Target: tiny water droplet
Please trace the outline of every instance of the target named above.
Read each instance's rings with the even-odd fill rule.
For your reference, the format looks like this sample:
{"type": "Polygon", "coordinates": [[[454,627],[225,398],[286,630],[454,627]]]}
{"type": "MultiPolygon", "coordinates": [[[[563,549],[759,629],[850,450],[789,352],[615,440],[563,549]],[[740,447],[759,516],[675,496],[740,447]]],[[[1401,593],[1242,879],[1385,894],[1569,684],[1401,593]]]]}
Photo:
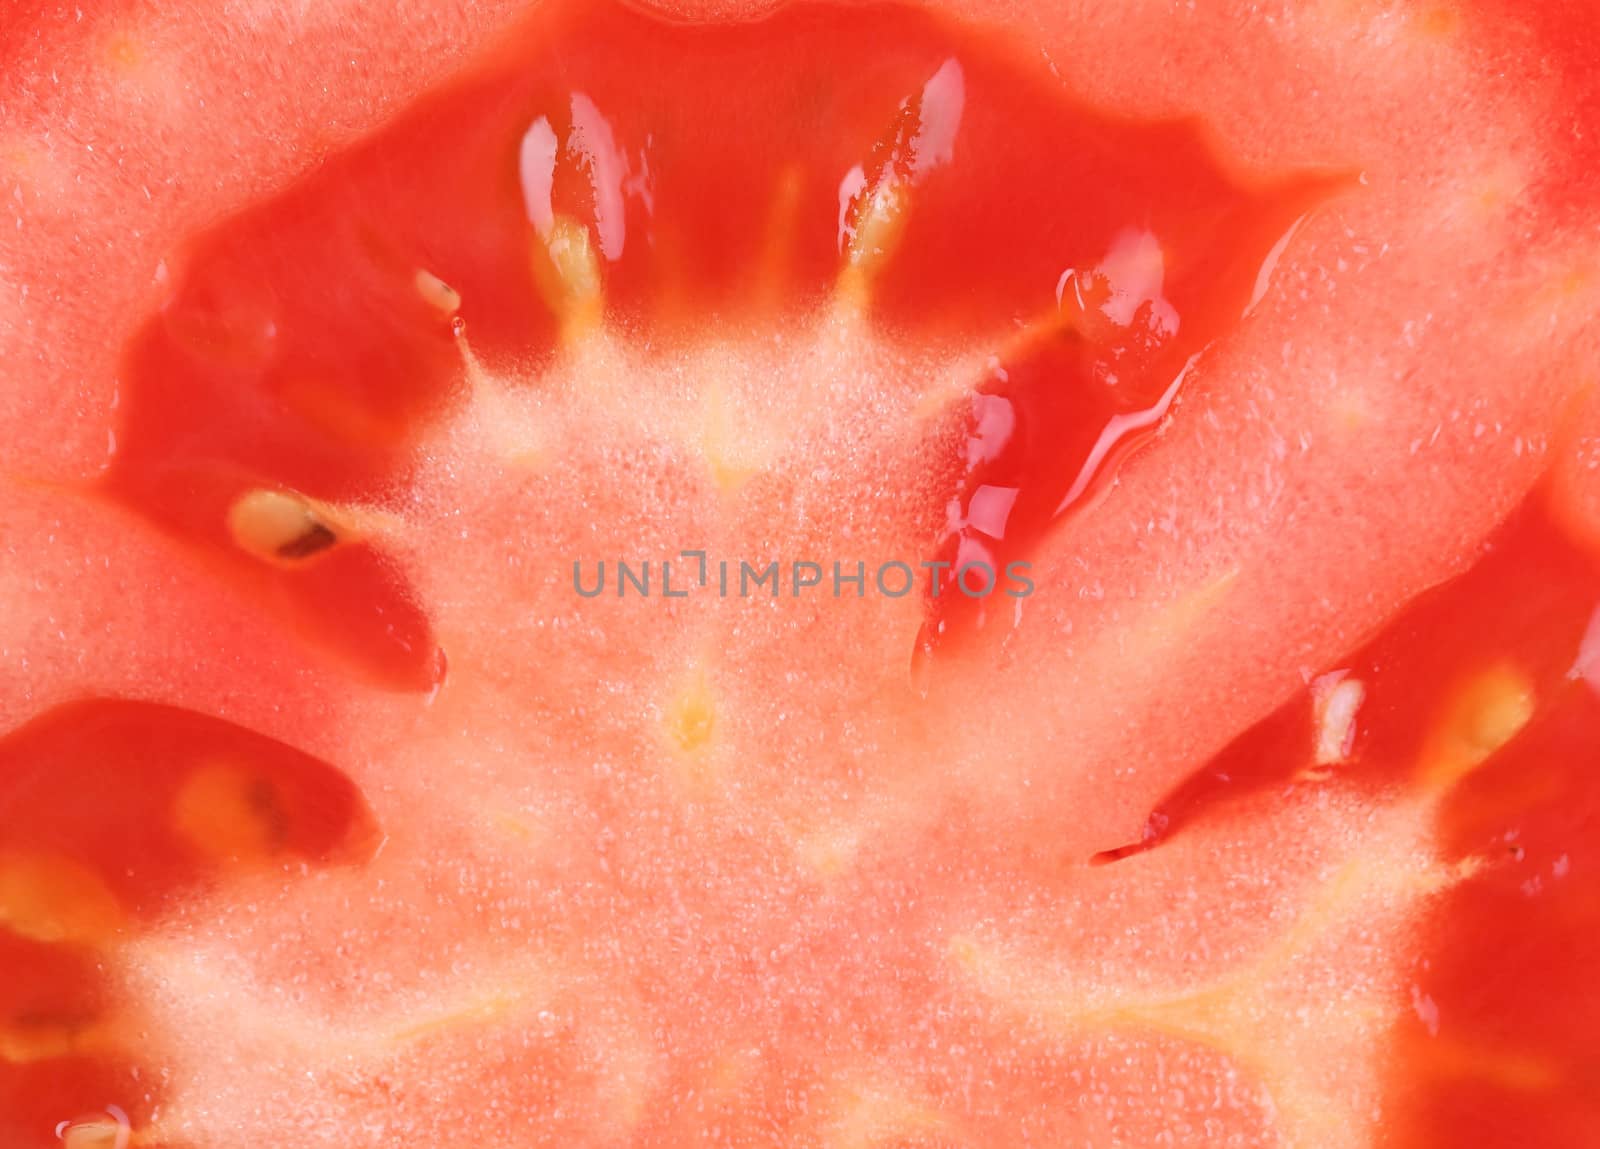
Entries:
{"type": "Polygon", "coordinates": [[[117,1105],[107,1105],[103,1112],[92,1116],[62,1121],[55,1126],[55,1134],[67,1149],[127,1149],[132,1139],[132,1124],[126,1113],[117,1105]]]}

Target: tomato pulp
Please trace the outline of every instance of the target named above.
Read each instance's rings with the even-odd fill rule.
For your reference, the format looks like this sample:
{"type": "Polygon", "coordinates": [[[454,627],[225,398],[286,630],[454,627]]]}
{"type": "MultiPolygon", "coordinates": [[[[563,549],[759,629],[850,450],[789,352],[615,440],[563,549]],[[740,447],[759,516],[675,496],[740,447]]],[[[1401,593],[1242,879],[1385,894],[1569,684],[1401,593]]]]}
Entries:
{"type": "MultiPolygon", "coordinates": [[[[1297,236],[1365,186],[1357,154],[1270,166],[1239,161],[1194,117],[1133,118],[1064,94],[1055,62],[1007,36],[905,8],[793,6],[753,24],[671,24],[624,7],[568,4],[542,11],[472,71],[278,194],[196,234],[155,269],[163,299],[123,348],[111,464],[75,501],[231,593],[328,678],[246,661],[302,712],[273,738],[189,700],[95,696],[43,713],[0,746],[5,990],[0,1129],[21,1143],[204,1145],[240,1123],[285,1145],[500,1135],[573,1144],[1471,1143],[1474,1136],[1577,1144],[1596,1118],[1582,1068],[1593,1016],[1588,759],[1597,713],[1588,685],[1594,558],[1568,536],[1567,503],[1537,488],[1462,574],[1343,643],[1218,752],[1175,767],[1140,840],[1130,842],[1106,783],[1052,757],[1093,756],[1030,715],[1031,741],[980,716],[994,668],[1085,645],[1059,687],[1094,697],[1096,666],[1137,678],[1180,665],[1196,618],[1238,609],[1239,568],[1185,584],[1155,620],[1121,622],[1118,585],[1088,572],[1071,588],[1106,640],[1022,596],[968,595],[956,572],[1033,561],[1061,595],[1080,516],[1118,514],[1118,476],[1215,411],[1219,359],[1281,295],[1277,264],[1297,236]],[[591,604],[566,579],[571,564],[676,560],[687,550],[720,559],[814,561],[820,576],[673,601],[616,584],[591,604]],[[910,569],[911,595],[828,580],[828,566],[910,569]]],[[[1203,516],[1199,494],[1174,492],[1162,531],[1179,538],[1203,516]]],[[[1320,566],[1281,571],[1315,612],[1320,566]]],[[[1190,444],[1179,468],[1203,487],[1212,462],[1190,444]]]]}
{"type": "MultiPolygon", "coordinates": [[[[838,303],[903,339],[993,346],[994,355],[973,367],[969,397],[928,430],[950,441],[929,459],[938,536],[904,557],[932,606],[927,644],[980,596],[961,593],[953,574],[970,562],[969,591],[982,589],[1103,476],[1114,454],[1155,429],[1174,401],[1186,363],[1240,317],[1264,284],[1272,250],[1337,183],[1333,172],[1246,178],[1227,170],[1194,122],[1131,123],[1060,99],[1042,62],[1022,61],[1004,45],[902,9],[795,8],[756,25],[670,26],[606,5],[558,9],[467,85],[436,98],[283,197],[201,238],[171,267],[172,299],[139,337],[127,363],[127,406],[110,489],[163,522],[229,551],[227,506],[253,487],[278,483],[327,500],[373,498],[405,471],[415,424],[461,397],[461,340],[489,368],[552,357],[561,344],[563,270],[529,238],[578,221],[604,285],[606,320],[659,351],[838,303]]],[[[379,676],[426,687],[440,671],[426,623],[372,557],[355,550],[272,578],[323,639],[347,646],[379,676]]]]}

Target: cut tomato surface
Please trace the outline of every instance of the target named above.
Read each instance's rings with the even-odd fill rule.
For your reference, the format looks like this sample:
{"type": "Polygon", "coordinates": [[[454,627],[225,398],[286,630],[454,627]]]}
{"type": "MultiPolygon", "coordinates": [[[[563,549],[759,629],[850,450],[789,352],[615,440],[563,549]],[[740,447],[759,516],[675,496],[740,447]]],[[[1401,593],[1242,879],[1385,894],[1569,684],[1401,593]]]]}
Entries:
{"type": "Polygon", "coordinates": [[[126,4],[73,21],[23,4],[1,21],[0,355],[4,355],[0,691],[0,1140],[9,1146],[412,1145],[1183,1146],[1588,1145],[1595,1109],[1594,750],[1600,730],[1595,417],[1597,203],[1584,13],[1474,5],[1117,6],[563,3],[251,10],[227,25],[126,4]]]}

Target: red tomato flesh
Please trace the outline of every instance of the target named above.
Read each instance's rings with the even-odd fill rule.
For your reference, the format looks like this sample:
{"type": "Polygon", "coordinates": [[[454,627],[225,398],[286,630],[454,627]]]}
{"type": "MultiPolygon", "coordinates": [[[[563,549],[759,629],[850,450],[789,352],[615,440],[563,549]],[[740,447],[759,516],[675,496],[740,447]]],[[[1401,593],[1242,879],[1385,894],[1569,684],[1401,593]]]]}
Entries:
{"type": "MultiPolygon", "coordinates": [[[[90,489],[58,494],[77,535],[103,531],[291,635],[287,663],[216,621],[194,622],[170,680],[50,707],[0,739],[0,1133],[6,1145],[205,1147],[226,1136],[298,1149],[339,1144],[975,1146],[1038,1145],[1581,1145],[1600,1119],[1591,1071],[1599,1012],[1592,753],[1600,728],[1592,493],[1572,458],[1477,550],[1477,532],[1368,588],[1334,664],[1318,630],[1302,688],[1237,703],[1233,742],[1188,758],[1164,742],[1115,795],[1087,765],[1049,762],[1051,713],[985,726],[985,691],[1021,697],[1015,669],[1091,695],[1096,665],[1159,677],[1240,574],[1190,578],[1160,607],[1086,578],[1075,599],[1105,601],[1101,645],[1073,608],[962,594],[955,568],[1034,560],[1065,597],[1077,516],[1114,504],[1119,473],[1228,388],[1215,366],[1284,292],[1273,274],[1300,227],[1330,220],[1366,182],[1341,154],[1321,164],[1237,162],[1206,121],[1125,116],[1063,93],[1056,63],[1023,38],[909,8],[793,5],[755,23],[678,25],[607,3],[543,8],[469,74],[272,196],[190,237],[156,269],[163,298],[121,347],[112,464],[90,489]],[[569,594],[571,562],[669,557],[710,540],[820,560],[944,562],[911,596],[676,602],[569,594]],[[210,628],[247,649],[227,671],[288,716],[273,724],[170,686],[205,677],[210,628]],[[1381,605],[1469,565],[1392,616],[1381,605]],[[1155,803],[1140,841],[1120,818],[1155,803]]],[[[1516,504],[1544,449],[1539,412],[1566,402],[1554,389],[1521,405],[1494,392],[1517,461],[1448,465],[1495,482],[1492,507],[1516,504]]],[[[1281,571],[1312,617],[1363,598],[1310,561],[1281,571]]],[[[1175,538],[1205,511],[1213,463],[1183,441],[1192,487],[1171,497],[1175,538]]],[[[1316,427],[1304,392],[1260,419],[1316,427]]],[[[1240,533],[1261,499],[1227,491],[1240,533]]]]}
{"type": "MultiPolygon", "coordinates": [[[[545,206],[591,224],[610,246],[602,251],[608,319],[648,344],[765,324],[824,303],[837,287],[839,257],[866,196],[848,180],[911,179],[921,125],[946,115],[961,133],[962,164],[918,176],[892,259],[872,283],[871,318],[901,338],[996,345],[971,402],[942,427],[953,488],[926,516],[946,523],[911,559],[949,564],[916,572],[932,609],[924,647],[983,611],[953,580],[968,561],[999,574],[1110,472],[1110,463],[1166,417],[1186,362],[1235,324],[1261,289],[1268,254],[1337,183],[1331,173],[1266,179],[1229,172],[1191,121],[1141,123],[1099,114],[1050,92],[1048,70],[1003,45],[912,11],[799,6],[755,25],[673,26],[606,4],[557,9],[467,85],[431,100],[283,196],[202,237],[163,268],[175,281],[170,302],[138,338],[126,364],[127,413],[109,488],[143,512],[226,553],[226,506],[244,490],[269,481],[332,500],[378,497],[404,473],[414,426],[460,395],[459,332],[488,366],[549,361],[559,332],[538,286],[543,257],[530,249],[527,181],[517,179],[519,150],[534,124],[558,141],[545,206]],[[456,292],[460,310],[441,311],[416,289],[419,270],[456,292]],[[922,110],[925,87],[953,61],[943,107],[922,110]]],[[[263,593],[288,600],[311,632],[363,662],[383,680],[426,690],[440,673],[436,649],[408,594],[366,553],[345,553],[329,566],[265,575],[263,593]]]]}

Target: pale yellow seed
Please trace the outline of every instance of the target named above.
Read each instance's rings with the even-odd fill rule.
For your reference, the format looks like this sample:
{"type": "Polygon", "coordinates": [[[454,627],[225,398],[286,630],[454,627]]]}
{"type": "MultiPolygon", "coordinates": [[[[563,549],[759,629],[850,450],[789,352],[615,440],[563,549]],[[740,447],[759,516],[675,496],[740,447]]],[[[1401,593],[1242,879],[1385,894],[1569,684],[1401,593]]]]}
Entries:
{"type": "Polygon", "coordinates": [[[235,543],[243,550],[260,559],[280,565],[299,565],[331,549],[345,540],[345,534],[321,505],[294,492],[258,488],[239,496],[228,511],[228,526],[235,543]]]}
{"type": "Polygon", "coordinates": [[[886,268],[898,247],[906,223],[911,191],[905,182],[886,175],[878,185],[866,192],[855,220],[855,229],[847,248],[845,266],[841,272],[837,290],[840,298],[849,303],[860,305],[866,302],[875,279],[886,268]]]}
{"type": "Polygon", "coordinates": [[[109,1116],[101,1116],[72,1122],[60,1130],[60,1138],[66,1149],[123,1149],[132,1143],[131,1130],[127,1124],[109,1116]]]}
{"type": "Polygon", "coordinates": [[[113,934],[122,921],[121,908],[114,894],[99,876],[81,863],[62,857],[22,853],[0,856],[0,925],[24,937],[47,943],[87,943],[99,941],[113,934]]]}
{"type": "Polygon", "coordinates": [[[1500,664],[1479,673],[1458,690],[1445,709],[1425,748],[1422,764],[1422,779],[1429,788],[1442,791],[1452,787],[1515,737],[1535,713],[1535,689],[1525,674],[1510,665],[1500,664]]]}
{"type": "Polygon", "coordinates": [[[437,276],[425,269],[418,269],[413,280],[419,294],[426,303],[446,315],[452,316],[460,309],[462,301],[459,292],[437,276]]]}
{"type": "Polygon", "coordinates": [[[560,319],[568,337],[580,334],[599,319],[603,300],[603,287],[599,255],[588,227],[569,217],[557,215],[542,243],[542,249],[535,259],[536,282],[546,303],[560,319]]]}
{"type": "Polygon", "coordinates": [[[871,270],[877,270],[893,255],[904,229],[909,193],[902,181],[887,176],[873,189],[863,205],[849,249],[850,263],[871,270]]]}
{"type": "Polygon", "coordinates": [[[82,1026],[74,1021],[56,1018],[18,1019],[0,1023],[0,1063],[25,1064],[67,1057],[82,1049],[85,1043],[85,1034],[82,1026]]]}
{"type": "Polygon", "coordinates": [[[271,856],[282,841],[284,817],[275,788],[260,774],[233,763],[216,763],[197,768],[179,789],[171,811],[175,831],[196,850],[213,859],[249,860],[271,856]]]}
{"type": "Polygon", "coordinates": [[[1349,756],[1355,738],[1357,713],[1365,698],[1365,688],[1360,679],[1326,676],[1313,684],[1313,699],[1317,734],[1314,760],[1318,766],[1330,766],[1344,762],[1349,756]]]}

